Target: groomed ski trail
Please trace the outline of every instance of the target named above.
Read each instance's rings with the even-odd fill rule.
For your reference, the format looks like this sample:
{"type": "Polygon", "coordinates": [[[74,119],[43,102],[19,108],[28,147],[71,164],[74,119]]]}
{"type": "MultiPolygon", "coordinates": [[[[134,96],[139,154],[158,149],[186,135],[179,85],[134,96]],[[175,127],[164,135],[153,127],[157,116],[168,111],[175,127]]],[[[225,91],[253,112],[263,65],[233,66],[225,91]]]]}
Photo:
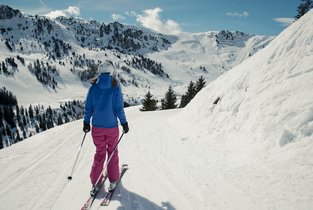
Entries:
{"type": "MultiPolygon", "coordinates": [[[[176,129],[176,123],[169,120],[173,116],[179,114],[180,110],[174,110],[150,112],[140,112],[138,107],[126,108],[126,112],[130,127],[130,132],[125,134],[119,147],[120,165],[127,163],[129,168],[113,197],[109,207],[100,207],[100,202],[106,193],[100,192],[91,209],[167,209],[171,210],[178,209],[257,209],[254,202],[249,199],[250,196],[238,188],[231,180],[227,180],[221,172],[223,153],[216,147],[208,148],[206,157],[202,158],[206,152],[206,148],[199,148],[197,136],[193,139],[188,138],[183,130],[176,129]]],[[[88,133],[80,155],[71,182],[67,179],[75,159],[75,155],[83,137],[82,126],[82,120],[63,125],[44,132],[0,152],[1,179],[0,184],[1,206],[7,209],[64,209],[71,210],[80,209],[88,197],[90,189],[89,174],[95,149],[90,133],[88,133]]],[[[105,188],[109,187],[107,181],[105,188]]]]}

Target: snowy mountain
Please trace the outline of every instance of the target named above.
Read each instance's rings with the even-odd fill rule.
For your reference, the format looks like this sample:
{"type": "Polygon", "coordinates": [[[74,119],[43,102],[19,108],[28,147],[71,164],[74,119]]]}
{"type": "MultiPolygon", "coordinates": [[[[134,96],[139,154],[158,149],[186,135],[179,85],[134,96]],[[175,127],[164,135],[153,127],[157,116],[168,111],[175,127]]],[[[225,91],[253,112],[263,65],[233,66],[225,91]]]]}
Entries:
{"type": "Polygon", "coordinates": [[[6,71],[1,70],[0,79],[1,84],[18,96],[19,104],[44,103],[52,103],[69,99],[83,99],[86,94],[86,89],[90,85],[85,81],[96,74],[96,65],[106,59],[111,60],[117,68],[118,75],[123,86],[126,99],[131,103],[142,99],[149,89],[153,90],[152,94],[159,98],[163,97],[169,85],[173,86],[178,95],[184,94],[187,84],[191,81],[197,80],[202,74],[209,83],[223,73],[244,60],[269,43],[274,37],[253,36],[239,32],[222,31],[193,34],[183,34],[179,36],[172,36],[155,33],[147,29],[121,24],[117,22],[107,24],[73,18],[60,17],[54,20],[39,16],[32,16],[24,14],[7,6],[1,5],[0,10],[2,15],[0,19],[0,62],[7,67],[6,71]],[[27,90],[31,95],[34,91],[37,95],[36,100],[25,95],[19,90],[27,90]],[[8,58],[15,59],[13,64],[6,62],[8,58]],[[30,89],[28,84],[34,84],[30,89]]]}
{"type": "MultiPolygon", "coordinates": [[[[225,187],[220,185],[216,197],[223,196],[231,199],[234,205],[229,209],[311,209],[313,205],[313,194],[312,190],[313,182],[313,160],[312,156],[313,146],[313,99],[312,95],[313,83],[313,23],[313,10],[285,30],[264,49],[223,75],[203,89],[179,115],[173,119],[173,122],[181,122],[178,130],[185,133],[182,140],[189,142],[190,149],[195,151],[199,157],[207,157],[195,166],[207,165],[205,169],[189,174],[197,180],[205,180],[201,187],[203,194],[212,195],[212,183],[226,181],[225,187]],[[222,173],[222,178],[217,176],[216,170],[222,173]],[[237,191],[235,193],[229,194],[228,189],[237,191]]],[[[207,206],[217,209],[224,209],[222,204],[217,208],[208,196],[203,206],[207,206]]]]}
{"type": "MultiPolygon", "coordinates": [[[[313,147],[313,100],[312,96],[313,82],[313,11],[312,10],[286,29],[267,46],[202,89],[186,108],[173,110],[149,112],[140,112],[137,107],[126,108],[126,113],[130,127],[130,132],[124,136],[119,149],[120,163],[128,163],[130,169],[125,175],[109,207],[99,207],[100,199],[104,197],[104,190],[93,205],[92,209],[204,209],[278,209],[307,210],[313,207],[312,175],[313,163],[312,153],[313,147]]],[[[72,181],[68,182],[67,179],[83,136],[82,121],[76,121],[49,130],[32,137],[27,140],[0,151],[0,200],[2,209],[79,209],[87,199],[90,190],[89,173],[95,148],[88,133],[72,181]]],[[[176,41],[177,45],[186,43],[176,41]]]]}

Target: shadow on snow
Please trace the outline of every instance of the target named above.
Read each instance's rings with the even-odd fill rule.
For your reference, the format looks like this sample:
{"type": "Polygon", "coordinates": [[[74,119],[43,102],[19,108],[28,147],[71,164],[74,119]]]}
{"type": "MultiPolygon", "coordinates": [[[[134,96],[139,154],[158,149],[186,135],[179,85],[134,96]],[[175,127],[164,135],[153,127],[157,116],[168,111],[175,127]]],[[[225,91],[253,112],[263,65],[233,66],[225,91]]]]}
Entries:
{"type": "Polygon", "coordinates": [[[117,190],[112,198],[112,201],[119,201],[122,205],[116,209],[119,210],[125,209],[130,210],[145,209],[154,210],[176,210],[176,208],[169,202],[162,202],[160,206],[153,202],[135,193],[129,191],[125,188],[124,187],[122,183],[120,183],[117,190]]]}

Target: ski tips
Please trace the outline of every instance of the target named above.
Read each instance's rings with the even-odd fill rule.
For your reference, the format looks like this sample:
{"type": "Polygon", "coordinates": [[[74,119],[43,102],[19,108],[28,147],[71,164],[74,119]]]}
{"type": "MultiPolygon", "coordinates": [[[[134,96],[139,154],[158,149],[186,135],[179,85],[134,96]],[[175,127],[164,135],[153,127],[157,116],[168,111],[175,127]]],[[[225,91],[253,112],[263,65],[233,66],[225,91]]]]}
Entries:
{"type": "Polygon", "coordinates": [[[72,180],[72,176],[68,176],[68,179],[69,181],[72,180]]]}

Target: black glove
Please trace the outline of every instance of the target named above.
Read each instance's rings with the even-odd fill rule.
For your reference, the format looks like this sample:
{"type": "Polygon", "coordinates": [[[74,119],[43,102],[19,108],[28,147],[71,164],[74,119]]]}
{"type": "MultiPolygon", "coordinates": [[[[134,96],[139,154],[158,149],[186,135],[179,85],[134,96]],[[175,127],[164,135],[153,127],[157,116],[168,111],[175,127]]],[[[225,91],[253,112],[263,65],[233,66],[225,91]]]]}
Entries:
{"type": "Polygon", "coordinates": [[[123,128],[123,132],[126,134],[129,130],[128,123],[127,122],[123,124],[121,124],[123,128]]]}
{"type": "Polygon", "coordinates": [[[86,134],[87,133],[90,131],[90,124],[85,122],[84,121],[83,130],[86,134]]]}

